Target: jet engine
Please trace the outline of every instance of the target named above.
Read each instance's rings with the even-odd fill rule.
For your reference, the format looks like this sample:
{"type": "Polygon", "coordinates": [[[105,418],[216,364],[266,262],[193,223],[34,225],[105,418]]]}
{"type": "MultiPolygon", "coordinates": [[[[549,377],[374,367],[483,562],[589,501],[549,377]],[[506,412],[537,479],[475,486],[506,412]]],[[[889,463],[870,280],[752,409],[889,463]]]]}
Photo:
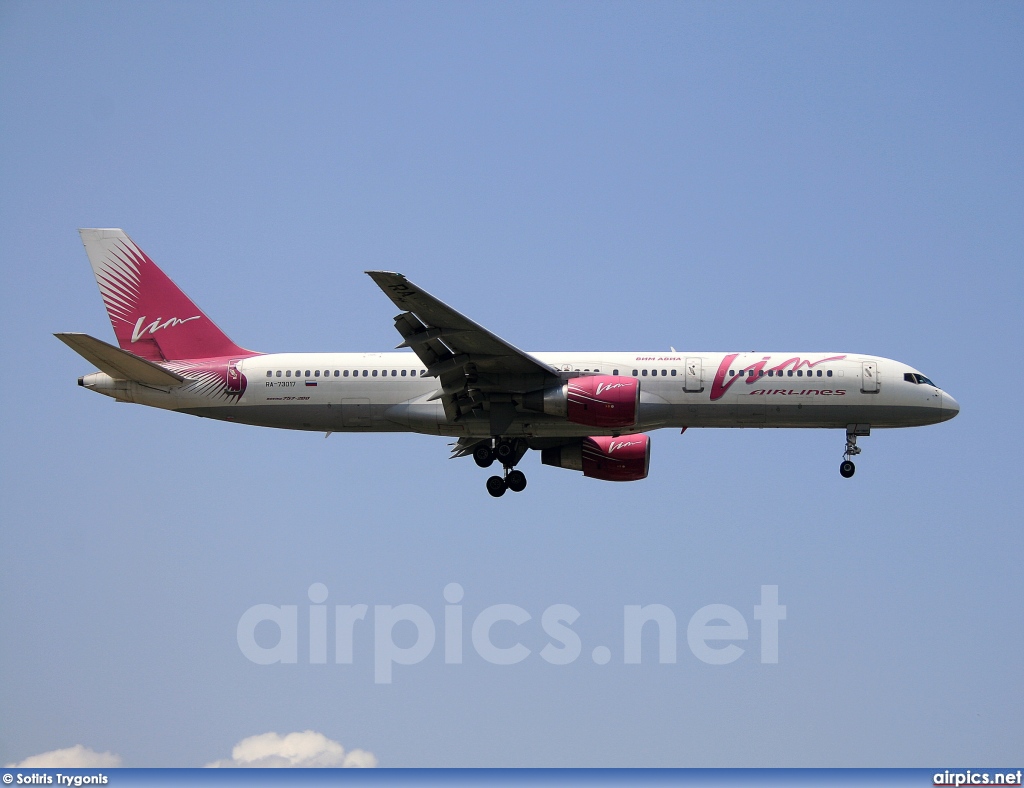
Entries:
{"type": "Polygon", "coordinates": [[[640,388],[639,381],[632,377],[600,375],[575,377],[560,386],[526,394],[522,400],[522,407],[550,415],[565,418],[573,423],[604,428],[630,427],[636,424],[639,410],[640,388]]]}
{"type": "Polygon", "coordinates": [[[646,434],[634,434],[617,437],[599,436],[585,438],[580,441],[541,450],[541,462],[545,464],[580,471],[587,477],[608,481],[631,481],[644,479],[648,474],[650,458],[650,440],[646,434]]]}

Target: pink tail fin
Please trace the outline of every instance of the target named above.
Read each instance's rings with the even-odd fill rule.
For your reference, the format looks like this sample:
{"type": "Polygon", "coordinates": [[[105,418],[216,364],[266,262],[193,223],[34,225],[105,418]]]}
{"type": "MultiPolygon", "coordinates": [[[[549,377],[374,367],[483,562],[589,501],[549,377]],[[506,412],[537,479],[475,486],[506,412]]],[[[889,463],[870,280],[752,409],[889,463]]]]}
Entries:
{"type": "Polygon", "coordinates": [[[152,361],[191,359],[254,355],[235,344],[206,316],[121,229],[80,229],[80,233],[118,342],[122,349],[152,361]]]}

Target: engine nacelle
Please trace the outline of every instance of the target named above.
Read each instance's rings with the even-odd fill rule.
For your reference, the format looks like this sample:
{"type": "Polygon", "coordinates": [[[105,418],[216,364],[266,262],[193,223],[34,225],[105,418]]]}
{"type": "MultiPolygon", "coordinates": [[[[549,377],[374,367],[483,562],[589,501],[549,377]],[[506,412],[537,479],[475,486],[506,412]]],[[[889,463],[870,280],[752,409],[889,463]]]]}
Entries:
{"type": "Polygon", "coordinates": [[[541,461],[545,464],[580,471],[587,477],[608,481],[631,481],[644,479],[648,474],[650,459],[650,438],[643,433],[616,437],[598,436],[585,438],[578,442],[542,450],[541,461]]]}
{"type": "Polygon", "coordinates": [[[630,427],[636,424],[639,410],[640,386],[638,379],[622,376],[595,375],[572,378],[563,385],[525,395],[522,401],[523,407],[550,415],[562,417],[574,423],[595,427],[608,428],[630,427]]]}

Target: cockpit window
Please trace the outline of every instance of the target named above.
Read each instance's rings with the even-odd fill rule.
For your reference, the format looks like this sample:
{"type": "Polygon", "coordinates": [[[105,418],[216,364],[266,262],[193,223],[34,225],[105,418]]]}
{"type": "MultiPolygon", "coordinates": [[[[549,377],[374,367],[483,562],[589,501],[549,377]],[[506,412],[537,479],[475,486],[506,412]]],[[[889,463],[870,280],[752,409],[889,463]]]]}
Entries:
{"type": "Polygon", "coordinates": [[[915,384],[926,384],[938,388],[930,379],[925,376],[918,373],[905,373],[904,380],[915,384]]]}

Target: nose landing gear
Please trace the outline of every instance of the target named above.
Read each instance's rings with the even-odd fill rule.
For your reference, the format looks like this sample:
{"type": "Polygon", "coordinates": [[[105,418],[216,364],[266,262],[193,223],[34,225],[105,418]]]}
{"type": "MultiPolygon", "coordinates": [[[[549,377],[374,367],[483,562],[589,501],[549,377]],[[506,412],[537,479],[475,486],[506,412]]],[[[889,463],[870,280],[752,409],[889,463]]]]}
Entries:
{"type": "Polygon", "coordinates": [[[840,469],[841,476],[845,478],[850,478],[855,474],[856,467],[851,458],[861,453],[862,449],[857,446],[857,437],[870,435],[870,425],[848,425],[846,433],[846,444],[840,469]]]}

